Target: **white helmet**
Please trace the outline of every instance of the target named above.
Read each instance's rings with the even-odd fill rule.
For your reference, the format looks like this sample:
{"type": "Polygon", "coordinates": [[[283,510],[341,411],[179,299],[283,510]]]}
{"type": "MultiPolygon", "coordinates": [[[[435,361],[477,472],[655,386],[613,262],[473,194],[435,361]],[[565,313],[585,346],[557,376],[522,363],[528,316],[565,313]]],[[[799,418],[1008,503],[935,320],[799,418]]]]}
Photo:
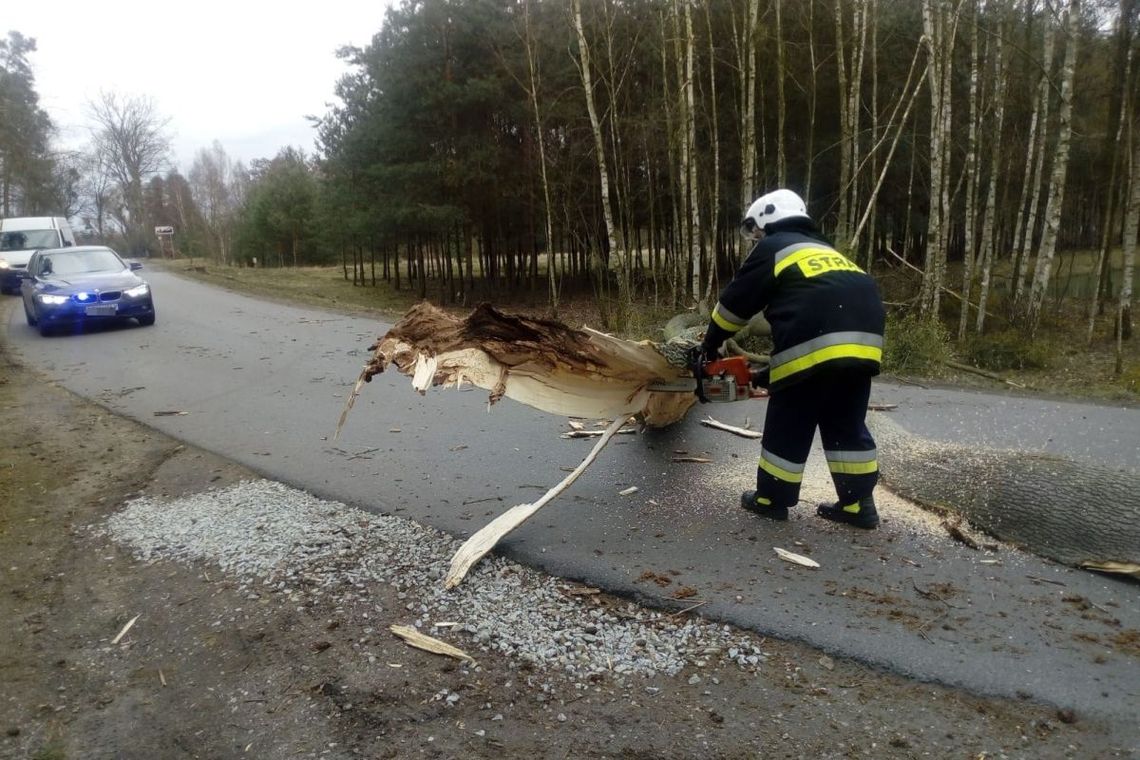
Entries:
{"type": "Polygon", "coordinates": [[[742,230],[746,237],[756,237],[758,233],[764,231],[767,225],[789,218],[798,218],[810,219],[807,213],[806,205],[799,195],[789,189],[777,189],[758,198],[749,208],[742,222],[742,230]]]}

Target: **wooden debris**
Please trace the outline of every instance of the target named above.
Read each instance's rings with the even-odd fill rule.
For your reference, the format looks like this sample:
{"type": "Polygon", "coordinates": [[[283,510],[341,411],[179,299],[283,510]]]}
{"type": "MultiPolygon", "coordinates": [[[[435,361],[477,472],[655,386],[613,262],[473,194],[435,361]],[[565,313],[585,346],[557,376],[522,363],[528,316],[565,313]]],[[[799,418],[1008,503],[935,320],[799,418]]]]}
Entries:
{"type": "Polygon", "coordinates": [[[637,492],[640,489],[636,486],[631,486],[618,492],[622,496],[627,496],[637,492]]]}
{"type": "Polygon", "coordinates": [[[412,626],[391,625],[390,630],[411,646],[429,652],[443,655],[474,664],[475,660],[467,653],[447,643],[435,638],[421,633],[412,626]]]}
{"type": "Polygon", "coordinates": [[[558,484],[533,503],[516,505],[489,523],[470,537],[460,548],[452,558],[450,568],[444,582],[446,588],[453,588],[461,582],[471,567],[497,544],[507,534],[552,500],[573,483],[596,458],[598,454],[626,422],[626,415],[617,417],[578,467],[558,484]]]}
{"type": "Polygon", "coordinates": [[[674,456],[670,461],[677,463],[710,463],[714,461],[709,458],[693,456],[674,456]]]}
{"type": "Polygon", "coordinates": [[[942,520],[942,526],[953,539],[974,550],[980,550],[980,544],[962,529],[959,523],[953,523],[948,520],[942,520]]]}
{"type": "Polygon", "coordinates": [[[680,420],[697,399],[691,394],[650,391],[652,385],[674,382],[689,375],[688,368],[672,365],[651,341],[627,341],[586,327],[578,331],[557,322],[506,314],[484,303],[462,320],[424,302],[412,308],[370,348],[374,354],[358,378],[337,424],[337,436],[364,384],[391,366],[412,378],[413,389],[423,394],[429,386],[454,386],[464,381],[489,391],[491,405],[505,396],[549,413],[580,419],[611,419],[617,415],[637,415],[649,426],[665,426],[680,420]]]}
{"type": "Polygon", "coordinates": [[[809,568],[821,568],[820,564],[814,560],[804,556],[790,552],[778,547],[773,547],[780,559],[809,568]]]}
{"type": "MultiPolygon", "coordinates": [[[[561,434],[561,438],[565,439],[592,438],[601,436],[605,434],[605,430],[579,430],[575,429],[561,434]]],[[[634,434],[638,431],[632,428],[621,428],[616,434],[634,434]]]]}
{"type": "Polygon", "coordinates": [[[867,408],[871,411],[890,411],[896,409],[899,405],[888,403],[870,403],[867,408]]]}
{"type": "Polygon", "coordinates": [[[113,645],[118,643],[132,627],[141,615],[137,615],[129,621],[128,621],[111,643],[113,645]]]}
{"type": "Polygon", "coordinates": [[[761,432],[722,423],[709,416],[699,422],[702,425],[732,433],[739,436],[752,439],[758,439],[762,437],[761,432]]]}
{"type": "Polygon", "coordinates": [[[177,410],[159,410],[153,412],[153,416],[187,416],[189,413],[185,411],[177,410]]]}

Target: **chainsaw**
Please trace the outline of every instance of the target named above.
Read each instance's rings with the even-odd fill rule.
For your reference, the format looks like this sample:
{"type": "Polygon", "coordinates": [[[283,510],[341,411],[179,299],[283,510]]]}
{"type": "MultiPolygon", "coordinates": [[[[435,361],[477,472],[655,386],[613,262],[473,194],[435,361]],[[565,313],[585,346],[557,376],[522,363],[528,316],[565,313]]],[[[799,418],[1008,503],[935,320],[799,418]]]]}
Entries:
{"type": "Polygon", "coordinates": [[[753,367],[742,355],[707,361],[702,357],[696,358],[692,366],[693,378],[683,378],[673,382],[653,384],[648,387],[652,391],[694,393],[701,402],[728,402],[767,397],[768,393],[762,386],[767,386],[768,366],[753,367]]]}

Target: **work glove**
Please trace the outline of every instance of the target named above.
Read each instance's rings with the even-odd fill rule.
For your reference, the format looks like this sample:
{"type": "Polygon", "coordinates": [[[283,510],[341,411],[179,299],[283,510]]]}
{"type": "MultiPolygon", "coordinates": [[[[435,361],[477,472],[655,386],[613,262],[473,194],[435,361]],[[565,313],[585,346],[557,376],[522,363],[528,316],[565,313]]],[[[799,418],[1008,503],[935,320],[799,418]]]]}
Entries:
{"type": "Polygon", "coordinates": [[[708,360],[709,352],[703,344],[699,344],[689,349],[687,353],[687,367],[692,373],[696,381],[694,393],[702,404],[710,402],[703,390],[704,371],[704,367],[708,360]]]}
{"type": "Polygon", "coordinates": [[[686,356],[686,366],[696,377],[705,363],[708,361],[708,354],[703,344],[697,344],[688,349],[686,356]]]}
{"type": "Polygon", "coordinates": [[[751,374],[750,383],[752,387],[768,389],[770,381],[770,365],[765,366],[752,369],[751,374]]]}

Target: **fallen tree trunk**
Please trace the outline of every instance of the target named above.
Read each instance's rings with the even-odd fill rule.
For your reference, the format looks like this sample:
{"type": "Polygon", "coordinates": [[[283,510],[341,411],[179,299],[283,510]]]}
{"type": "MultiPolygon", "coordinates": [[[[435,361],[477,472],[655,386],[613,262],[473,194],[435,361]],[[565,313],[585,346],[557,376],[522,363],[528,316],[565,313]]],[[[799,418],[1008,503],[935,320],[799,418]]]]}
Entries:
{"type": "MultiPolygon", "coordinates": [[[[664,426],[681,420],[696,400],[691,393],[649,391],[656,382],[671,383],[690,376],[683,358],[695,340],[682,336],[664,344],[626,341],[589,329],[576,330],[556,322],[504,314],[484,304],[461,320],[423,302],[412,309],[370,348],[374,353],[360,376],[341,417],[341,425],[362,385],[391,366],[412,377],[413,387],[422,394],[431,386],[455,386],[467,381],[490,392],[490,404],[505,396],[557,415],[618,421],[635,414],[650,425],[664,426]]],[[[978,529],[1040,555],[1068,565],[1140,576],[1140,477],[1048,455],[977,449],[926,441],[908,433],[881,413],[867,417],[877,439],[884,485],[926,507],[960,514],[978,529]]],[[[568,479],[537,503],[519,506],[484,531],[455,568],[459,577],[504,535],[570,483],[568,479]]],[[[601,451],[597,446],[577,474],[601,451]]]]}
{"type": "Polygon", "coordinates": [[[686,344],[658,346],[648,341],[631,342],[587,328],[576,330],[557,322],[505,314],[484,303],[462,320],[424,302],[415,306],[372,347],[373,357],[365,367],[353,392],[354,398],[362,384],[393,365],[402,373],[413,376],[413,388],[422,393],[430,386],[459,386],[465,381],[490,391],[490,404],[505,396],[550,413],[572,417],[611,419],[620,416],[638,415],[648,426],[666,426],[680,420],[696,400],[692,393],[649,391],[650,384],[675,382],[692,376],[683,363],[686,344]]]}
{"type": "Polygon", "coordinates": [[[914,436],[882,414],[868,414],[868,424],[876,438],[882,480],[889,489],[924,506],[960,514],[975,528],[1039,555],[1072,566],[1140,577],[1140,479],[1127,473],[1051,455],[976,448],[934,442],[914,436]]]}

